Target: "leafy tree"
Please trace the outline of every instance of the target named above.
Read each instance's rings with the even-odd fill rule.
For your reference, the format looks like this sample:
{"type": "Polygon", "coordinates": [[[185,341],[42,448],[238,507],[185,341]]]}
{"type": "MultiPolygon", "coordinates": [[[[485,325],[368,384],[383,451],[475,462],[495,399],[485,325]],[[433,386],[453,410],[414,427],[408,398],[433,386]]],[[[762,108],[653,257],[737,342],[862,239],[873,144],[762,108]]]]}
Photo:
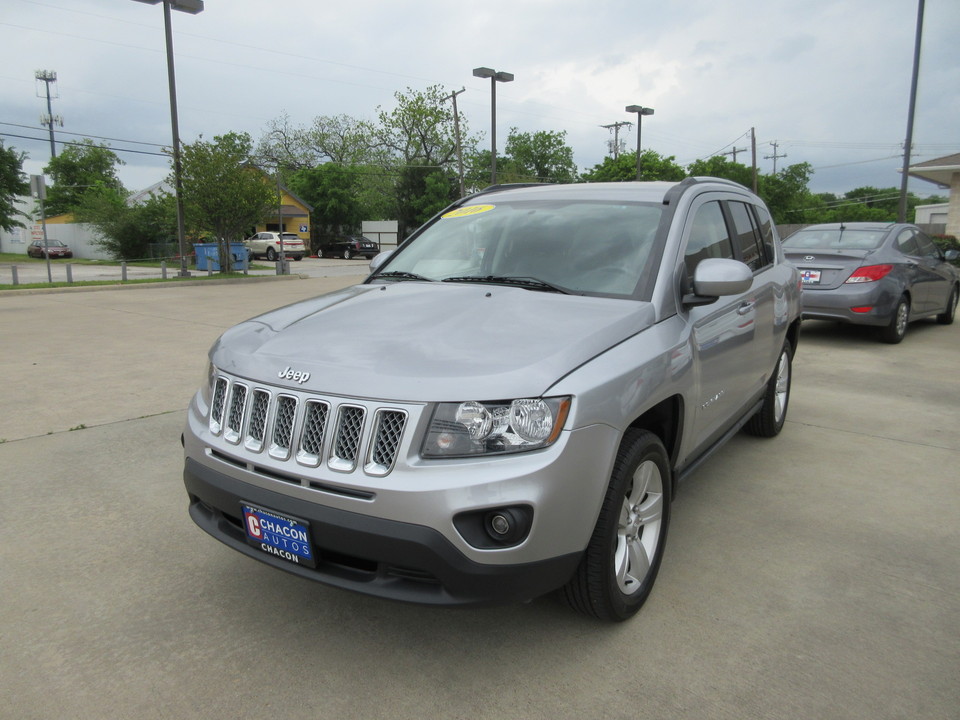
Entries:
{"type": "Polygon", "coordinates": [[[288,115],[284,115],[269,124],[257,147],[256,156],[267,163],[294,171],[313,168],[327,161],[343,165],[368,164],[378,157],[377,139],[374,126],[369,122],[343,114],[335,116],[317,116],[309,128],[293,126],[288,115]]]}
{"type": "Polygon", "coordinates": [[[503,182],[511,182],[515,181],[569,183],[576,179],[577,169],[573,159],[573,150],[566,143],[566,132],[539,131],[534,133],[522,133],[515,127],[509,131],[505,151],[505,172],[501,173],[500,162],[498,158],[498,177],[503,174],[503,182]]]}
{"type": "Polygon", "coordinates": [[[438,169],[427,166],[407,166],[401,170],[400,179],[397,185],[397,216],[404,234],[422,224],[459,197],[458,180],[438,169]]]}
{"type": "MultiPolygon", "coordinates": [[[[440,85],[435,85],[419,92],[408,87],[406,95],[397,91],[394,96],[398,105],[389,112],[378,107],[379,126],[378,130],[379,144],[391,154],[391,161],[402,166],[407,165],[432,166],[436,168],[447,166],[455,159],[456,143],[452,105],[446,98],[445,90],[440,85]]],[[[461,137],[466,138],[468,134],[466,119],[461,115],[460,122],[461,137]]]]}
{"type": "Polygon", "coordinates": [[[358,192],[362,176],[360,168],[329,162],[312,168],[302,169],[291,176],[288,182],[289,187],[313,207],[311,218],[312,235],[315,240],[358,227],[362,217],[358,192]]]}
{"type": "Polygon", "coordinates": [[[779,224],[804,221],[795,219],[803,216],[803,210],[811,201],[811,194],[808,189],[809,179],[813,172],[812,166],[807,162],[790,165],[777,173],[758,176],[758,193],[767,205],[775,222],[779,224]]]}
{"type": "Polygon", "coordinates": [[[722,156],[717,155],[705,159],[693,161],[687,168],[689,176],[702,176],[724,178],[741,184],[748,188],[752,188],[753,180],[752,169],[740,163],[735,163],[722,156]]]}
{"type": "Polygon", "coordinates": [[[230,133],[214,137],[213,142],[200,140],[184,146],[182,156],[182,194],[186,223],[199,234],[206,233],[215,237],[220,244],[221,268],[229,268],[229,242],[243,237],[247,229],[259,222],[278,205],[277,189],[251,161],[253,142],[248,133],[230,133]]]}
{"type": "Polygon", "coordinates": [[[51,159],[44,169],[45,173],[50,176],[53,184],[47,189],[47,197],[45,203],[45,212],[47,217],[76,211],[82,206],[85,196],[91,193],[114,192],[125,194],[125,190],[116,173],[118,166],[125,164],[106,144],[96,144],[91,140],[85,139],[79,144],[67,146],[60,155],[51,159]]]}
{"type": "Polygon", "coordinates": [[[142,204],[129,205],[121,194],[113,191],[87,195],[77,214],[77,219],[93,226],[98,236],[97,243],[117,259],[134,260],[150,257],[150,244],[177,243],[176,205],[174,196],[164,193],[152,195],[142,204]]]}
{"type": "MultiPolygon", "coordinates": [[[[622,153],[615,159],[609,156],[604,158],[603,162],[582,174],[581,179],[586,182],[609,182],[632,181],[637,179],[636,161],[636,153],[622,153]]],[[[682,167],[676,164],[674,156],[663,156],[652,150],[642,152],[641,161],[641,179],[645,181],[678,181],[684,178],[686,174],[682,167]]]]}
{"type": "Polygon", "coordinates": [[[17,227],[24,227],[23,223],[16,218],[27,216],[16,206],[16,197],[29,194],[29,183],[26,175],[22,169],[22,164],[26,154],[17,152],[14,148],[6,148],[0,140],[0,229],[10,231],[17,227]]]}

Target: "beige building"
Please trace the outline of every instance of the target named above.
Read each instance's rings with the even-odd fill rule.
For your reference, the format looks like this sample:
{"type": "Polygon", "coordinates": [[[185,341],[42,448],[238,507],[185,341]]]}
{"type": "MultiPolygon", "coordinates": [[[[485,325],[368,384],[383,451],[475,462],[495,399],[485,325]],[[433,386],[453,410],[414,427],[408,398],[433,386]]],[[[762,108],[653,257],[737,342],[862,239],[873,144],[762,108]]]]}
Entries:
{"type": "Polygon", "coordinates": [[[952,155],[934,159],[910,166],[909,171],[909,176],[929,181],[949,188],[949,199],[946,218],[946,234],[960,237],[960,152],[952,155]]]}

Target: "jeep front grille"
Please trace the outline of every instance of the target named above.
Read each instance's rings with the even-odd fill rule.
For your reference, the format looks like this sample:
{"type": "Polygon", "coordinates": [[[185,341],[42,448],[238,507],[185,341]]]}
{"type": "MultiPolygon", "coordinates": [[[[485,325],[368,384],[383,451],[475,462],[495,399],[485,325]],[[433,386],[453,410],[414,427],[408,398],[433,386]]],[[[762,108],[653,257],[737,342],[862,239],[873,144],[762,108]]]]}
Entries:
{"type": "Polygon", "coordinates": [[[294,462],[299,466],[315,468],[323,464],[337,472],[350,473],[360,469],[367,475],[384,476],[392,470],[400,450],[408,415],[404,409],[384,407],[369,403],[348,402],[262,386],[250,385],[221,375],[215,380],[208,427],[213,435],[256,456],[265,453],[278,462],[294,462]]]}

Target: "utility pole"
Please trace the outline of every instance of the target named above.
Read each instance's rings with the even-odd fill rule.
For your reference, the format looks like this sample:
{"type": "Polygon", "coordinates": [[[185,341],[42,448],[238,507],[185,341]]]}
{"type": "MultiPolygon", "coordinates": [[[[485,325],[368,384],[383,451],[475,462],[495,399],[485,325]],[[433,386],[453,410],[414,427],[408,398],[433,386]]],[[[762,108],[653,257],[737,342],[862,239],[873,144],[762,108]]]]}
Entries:
{"type": "Polygon", "coordinates": [[[764,159],[773,159],[773,174],[776,174],[777,159],[787,157],[787,154],[778,154],[777,150],[779,145],[778,141],[772,141],[769,143],[774,149],[773,155],[764,156],[764,159]]]}
{"type": "Polygon", "coordinates": [[[459,91],[453,91],[449,97],[452,101],[453,105],[453,109],[455,132],[456,148],[458,163],[460,198],[465,197],[464,173],[462,155],[462,150],[457,103],[457,95],[465,92],[465,86],[459,91]]]}
{"type": "Polygon", "coordinates": [[[752,161],[752,189],[755,194],[758,192],[758,179],[757,158],[756,139],[755,128],[751,127],[750,131],[751,139],[752,161]]]}
{"type": "Polygon", "coordinates": [[[732,155],[732,160],[735,164],[737,160],[737,153],[744,152],[748,149],[744,148],[738,148],[734,147],[729,151],[722,153],[722,155],[732,155]]]}
{"type": "Polygon", "coordinates": [[[907,196],[914,118],[917,90],[924,10],[924,0],[918,0],[918,12],[916,26],[915,44],[908,113],[907,134],[904,146],[904,157],[902,171],[900,192],[898,206],[898,223],[906,222],[907,204],[907,196]]]}
{"type": "Polygon", "coordinates": [[[52,158],[56,158],[56,151],[53,126],[56,122],[61,128],[63,125],[63,120],[62,116],[52,114],[50,83],[55,83],[57,79],[56,71],[39,70],[35,74],[36,79],[44,82],[46,86],[46,92],[47,114],[41,114],[41,125],[47,126],[49,130],[51,153],[52,158]]]}
{"type": "Polygon", "coordinates": [[[620,149],[619,132],[619,127],[631,127],[633,123],[629,121],[621,121],[606,125],[601,125],[600,127],[613,131],[614,137],[612,144],[608,141],[612,156],[615,160],[618,158],[620,149]]]}

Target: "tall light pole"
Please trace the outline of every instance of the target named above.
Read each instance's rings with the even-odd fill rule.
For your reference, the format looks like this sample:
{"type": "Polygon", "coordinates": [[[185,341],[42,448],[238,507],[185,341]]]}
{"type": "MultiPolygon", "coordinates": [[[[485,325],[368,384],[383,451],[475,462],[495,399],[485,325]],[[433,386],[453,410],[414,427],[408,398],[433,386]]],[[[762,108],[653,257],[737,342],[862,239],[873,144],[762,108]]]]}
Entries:
{"type": "Polygon", "coordinates": [[[638,117],[637,128],[638,128],[637,137],[637,181],[641,180],[641,142],[642,116],[649,116],[654,114],[654,109],[637,105],[630,105],[625,108],[626,112],[637,113],[638,117]]]}
{"type": "Polygon", "coordinates": [[[498,71],[485,67],[473,68],[473,76],[483,78],[491,78],[491,146],[492,150],[491,165],[491,184],[495,185],[497,181],[496,164],[496,82],[509,82],[514,80],[514,75],[508,72],[498,71]]]}
{"type": "Polygon", "coordinates": [[[171,20],[171,9],[195,15],[204,10],[204,0],[136,0],[136,1],[154,5],[162,2],[164,11],[165,36],[170,110],[172,131],[175,191],[177,211],[178,242],[180,258],[179,277],[189,277],[190,273],[187,269],[185,227],[182,194],[182,169],[177,106],[171,20]]]}

